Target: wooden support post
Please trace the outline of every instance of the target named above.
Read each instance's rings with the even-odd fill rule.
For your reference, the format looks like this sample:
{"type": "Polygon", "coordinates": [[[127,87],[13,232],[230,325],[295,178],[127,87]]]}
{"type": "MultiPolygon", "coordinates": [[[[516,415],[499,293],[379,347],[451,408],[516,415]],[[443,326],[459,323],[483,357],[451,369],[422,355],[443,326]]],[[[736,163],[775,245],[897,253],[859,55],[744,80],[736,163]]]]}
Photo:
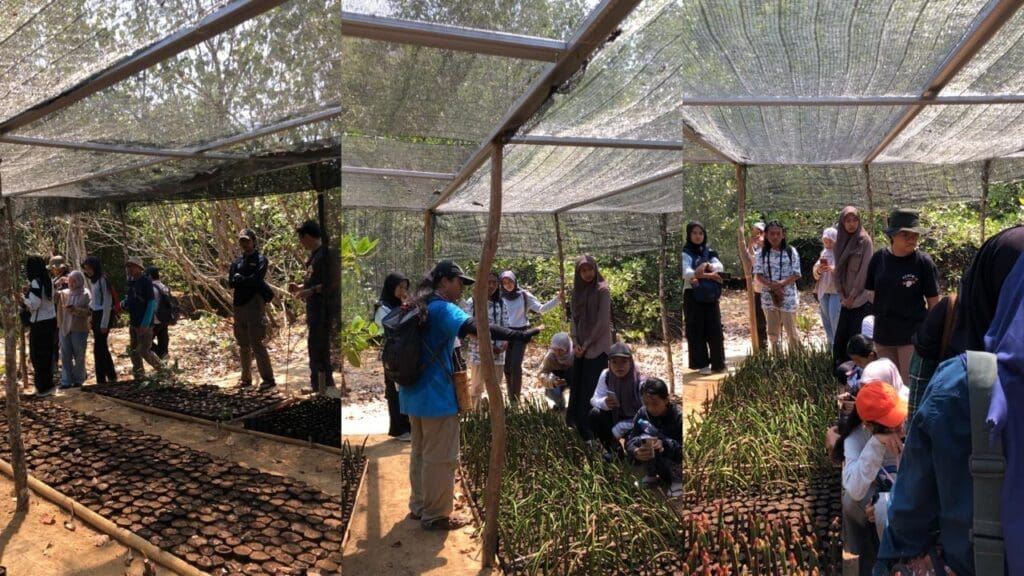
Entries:
{"type": "Polygon", "coordinates": [[[506,430],[504,400],[494,368],[494,360],[488,322],[488,279],[497,248],[501,220],[502,196],[503,143],[494,143],[491,156],[491,187],[487,230],[473,293],[474,313],[478,330],[478,340],[481,366],[489,399],[488,403],[491,427],[491,447],[487,481],[485,491],[485,506],[486,514],[483,539],[483,566],[488,568],[497,566],[498,532],[498,522],[501,488],[506,456],[506,430]]]}
{"type": "Polygon", "coordinates": [[[864,163],[863,168],[865,179],[867,201],[868,203],[868,219],[866,228],[869,234],[873,238],[874,236],[875,216],[872,185],[871,186],[870,166],[864,163]]]}
{"type": "Polygon", "coordinates": [[[9,443],[11,447],[11,461],[15,486],[16,508],[18,512],[26,512],[29,507],[28,477],[25,450],[21,435],[19,394],[17,376],[18,371],[17,358],[17,346],[20,323],[17,315],[18,307],[15,299],[17,270],[18,272],[17,240],[13,214],[13,202],[9,198],[4,200],[4,222],[0,224],[4,229],[0,235],[0,254],[4,260],[0,276],[0,313],[4,330],[5,350],[5,372],[6,416],[9,428],[9,443]]]}
{"type": "Polygon", "coordinates": [[[982,171],[982,191],[980,211],[980,243],[984,244],[986,237],[986,225],[990,180],[991,160],[984,160],[982,171]]]}
{"type": "Polygon", "coordinates": [[[129,257],[128,242],[128,231],[126,219],[127,204],[122,202],[117,204],[117,210],[122,238],[122,247],[124,262],[126,264],[129,257]]]}
{"type": "Polygon", "coordinates": [[[736,164],[737,205],[738,231],[738,252],[743,269],[745,278],[751,341],[752,348],[755,353],[761,350],[765,343],[760,342],[757,326],[756,305],[755,299],[757,296],[754,289],[753,263],[750,259],[746,241],[746,179],[747,169],[746,165],[736,164]]]}
{"type": "Polygon", "coordinates": [[[435,213],[429,209],[425,214],[424,223],[424,264],[425,272],[428,273],[434,267],[434,228],[436,220],[435,213]]]}
{"type": "Polygon", "coordinates": [[[563,318],[567,319],[571,321],[568,305],[568,300],[565,296],[566,292],[566,277],[564,253],[559,214],[553,214],[555,227],[557,254],[559,264],[560,280],[560,291],[562,298],[563,318]]]}
{"type": "Polygon", "coordinates": [[[668,214],[660,214],[660,244],[659,267],[659,296],[661,315],[661,323],[665,356],[671,394],[675,394],[675,377],[672,350],[672,339],[670,333],[668,319],[668,310],[665,289],[665,275],[667,268],[668,221],[668,214]]]}

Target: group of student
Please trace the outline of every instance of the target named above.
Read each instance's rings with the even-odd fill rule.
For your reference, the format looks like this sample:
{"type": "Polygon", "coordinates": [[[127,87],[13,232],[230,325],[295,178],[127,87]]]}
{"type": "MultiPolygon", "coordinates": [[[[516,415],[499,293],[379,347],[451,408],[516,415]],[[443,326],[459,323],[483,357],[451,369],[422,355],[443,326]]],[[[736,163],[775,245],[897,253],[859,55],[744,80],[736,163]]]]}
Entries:
{"type": "MultiPolygon", "coordinates": [[[[610,290],[593,257],[584,255],[576,259],[571,305],[571,331],[554,334],[538,371],[552,409],[565,412],[566,422],[589,444],[603,447],[605,459],[627,460],[645,467],[644,484],[652,487],[667,483],[670,496],[682,495],[682,418],[680,408],[671,402],[667,385],[660,379],[642,376],[635,364],[629,346],[613,341],[610,290]],[[569,392],[568,404],[563,393],[569,392]]],[[[461,348],[467,339],[473,375],[470,393],[472,409],[482,408],[484,380],[472,300],[463,302],[463,289],[475,283],[456,263],[441,260],[417,286],[413,295],[409,278],[395,272],[386,278],[375,312],[375,320],[383,325],[393,310],[420,307],[427,313],[419,360],[423,369],[413,386],[400,386],[385,376],[385,389],[390,415],[389,435],[412,443],[409,469],[411,492],[409,519],[419,521],[426,530],[448,530],[461,525],[451,517],[455,475],[459,450],[459,404],[455,387],[460,366],[464,365],[461,348]]],[[[510,402],[521,400],[522,366],[526,344],[541,331],[529,324],[528,313],[544,313],[562,302],[561,294],[545,304],[519,285],[513,271],[489,276],[487,311],[495,362],[495,379],[505,377],[510,402]]]]}
{"type": "MultiPolygon", "coordinates": [[[[161,280],[158,266],[145,267],[141,257],[128,257],[125,263],[126,291],[121,299],[98,257],[88,255],[74,271],[61,256],[53,256],[48,263],[40,256],[31,256],[24,262],[28,284],[16,296],[22,304],[22,321],[30,328],[29,343],[36,398],[51,396],[61,389],[80,387],[87,378],[85,357],[89,333],[93,335],[93,356],[96,384],[117,382],[118,376],[108,342],[110,330],[117,325],[120,310],[127,311],[133,377],[139,378],[145,375],[145,363],[159,371],[164,370],[169,348],[169,327],[178,320],[177,301],[161,280]],[[57,379],[58,358],[62,369],[57,379]]],[[[306,303],[311,391],[337,395],[334,385],[330,355],[330,327],[340,308],[336,298],[340,284],[340,271],[323,241],[319,223],[309,220],[296,229],[300,243],[309,253],[303,285],[289,284],[290,293],[306,303]]],[[[255,232],[247,228],[237,235],[242,254],[231,264],[226,284],[233,290],[234,334],[239,346],[241,361],[240,387],[252,386],[251,364],[255,356],[263,390],[275,387],[272,365],[264,342],[267,327],[266,306],[274,296],[265,279],[269,261],[257,250],[255,232]]]]}
{"type": "Polygon", "coordinates": [[[127,287],[124,298],[120,300],[98,257],[90,256],[83,260],[79,269],[71,270],[62,256],[54,255],[47,263],[42,256],[32,256],[26,259],[25,272],[28,283],[18,295],[22,306],[21,321],[29,327],[29,342],[36,397],[42,398],[55,394],[57,390],[81,387],[86,379],[85,357],[90,331],[93,337],[93,358],[97,384],[117,381],[117,373],[108,344],[109,330],[116,325],[118,312],[123,308],[128,311],[131,340],[133,370],[138,377],[144,372],[143,359],[155,368],[162,368],[169,346],[168,326],[175,321],[170,291],[160,280],[159,268],[152,266],[144,268],[141,259],[133,257],[126,261],[127,287]]]}

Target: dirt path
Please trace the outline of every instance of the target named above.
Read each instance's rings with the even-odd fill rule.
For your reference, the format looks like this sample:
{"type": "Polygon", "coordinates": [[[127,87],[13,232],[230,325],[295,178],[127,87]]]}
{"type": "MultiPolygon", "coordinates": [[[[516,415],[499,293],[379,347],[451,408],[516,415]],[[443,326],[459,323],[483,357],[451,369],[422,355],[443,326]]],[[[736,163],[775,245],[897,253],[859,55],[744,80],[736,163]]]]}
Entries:
{"type": "MultiPolygon", "coordinates": [[[[409,495],[408,474],[409,444],[398,442],[377,434],[368,438],[365,451],[369,461],[367,475],[354,510],[350,528],[349,540],[343,549],[343,575],[348,576],[376,576],[382,574],[398,576],[492,574],[490,570],[482,569],[480,563],[480,544],[471,527],[451,532],[429,532],[422,530],[418,522],[407,520],[409,495]]],[[[456,517],[471,518],[471,513],[463,506],[457,504],[456,517]]],[[[362,437],[347,437],[352,443],[362,443],[362,437]]]]}

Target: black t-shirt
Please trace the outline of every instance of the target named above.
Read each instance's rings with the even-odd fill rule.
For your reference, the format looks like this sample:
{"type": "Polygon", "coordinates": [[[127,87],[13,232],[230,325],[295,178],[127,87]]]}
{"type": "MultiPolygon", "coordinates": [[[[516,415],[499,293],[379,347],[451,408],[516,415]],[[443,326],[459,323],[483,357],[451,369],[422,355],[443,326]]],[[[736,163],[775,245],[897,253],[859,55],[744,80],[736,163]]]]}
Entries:
{"type": "Polygon", "coordinates": [[[874,339],[880,345],[910,345],[912,336],[927,316],[926,298],[938,297],[937,269],[930,256],[918,250],[906,257],[897,257],[886,247],[874,253],[868,268],[865,289],[874,291],[873,311],[875,316],[874,339]]]}

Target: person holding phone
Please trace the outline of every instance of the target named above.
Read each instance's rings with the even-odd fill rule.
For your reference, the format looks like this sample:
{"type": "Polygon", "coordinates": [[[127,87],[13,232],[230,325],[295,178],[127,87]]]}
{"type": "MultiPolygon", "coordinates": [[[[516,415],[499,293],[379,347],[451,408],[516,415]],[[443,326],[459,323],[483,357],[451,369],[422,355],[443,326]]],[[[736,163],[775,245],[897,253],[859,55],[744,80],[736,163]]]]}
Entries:
{"type": "Polygon", "coordinates": [[[622,342],[611,345],[608,357],[608,367],[599,377],[597,387],[591,401],[592,408],[590,415],[591,428],[606,450],[605,457],[609,460],[614,457],[624,458],[625,453],[620,442],[633,426],[633,419],[642,405],[640,394],[640,383],[643,379],[634,364],[630,347],[622,342]]]}
{"type": "Polygon", "coordinates": [[[664,381],[657,378],[647,378],[641,382],[640,388],[643,407],[639,409],[632,422],[632,426],[625,439],[627,454],[640,463],[645,469],[644,485],[648,487],[656,487],[663,483],[669,483],[668,497],[679,497],[683,496],[682,475],[682,414],[679,406],[671,402],[667,386],[664,381]]]}
{"type": "Polygon", "coordinates": [[[815,291],[819,304],[819,312],[829,347],[833,346],[835,336],[838,326],[841,307],[840,298],[834,281],[835,257],[833,250],[837,235],[837,230],[834,226],[824,229],[822,235],[823,249],[818,260],[814,266],[812,272],[817,283],[815,291]]]}

